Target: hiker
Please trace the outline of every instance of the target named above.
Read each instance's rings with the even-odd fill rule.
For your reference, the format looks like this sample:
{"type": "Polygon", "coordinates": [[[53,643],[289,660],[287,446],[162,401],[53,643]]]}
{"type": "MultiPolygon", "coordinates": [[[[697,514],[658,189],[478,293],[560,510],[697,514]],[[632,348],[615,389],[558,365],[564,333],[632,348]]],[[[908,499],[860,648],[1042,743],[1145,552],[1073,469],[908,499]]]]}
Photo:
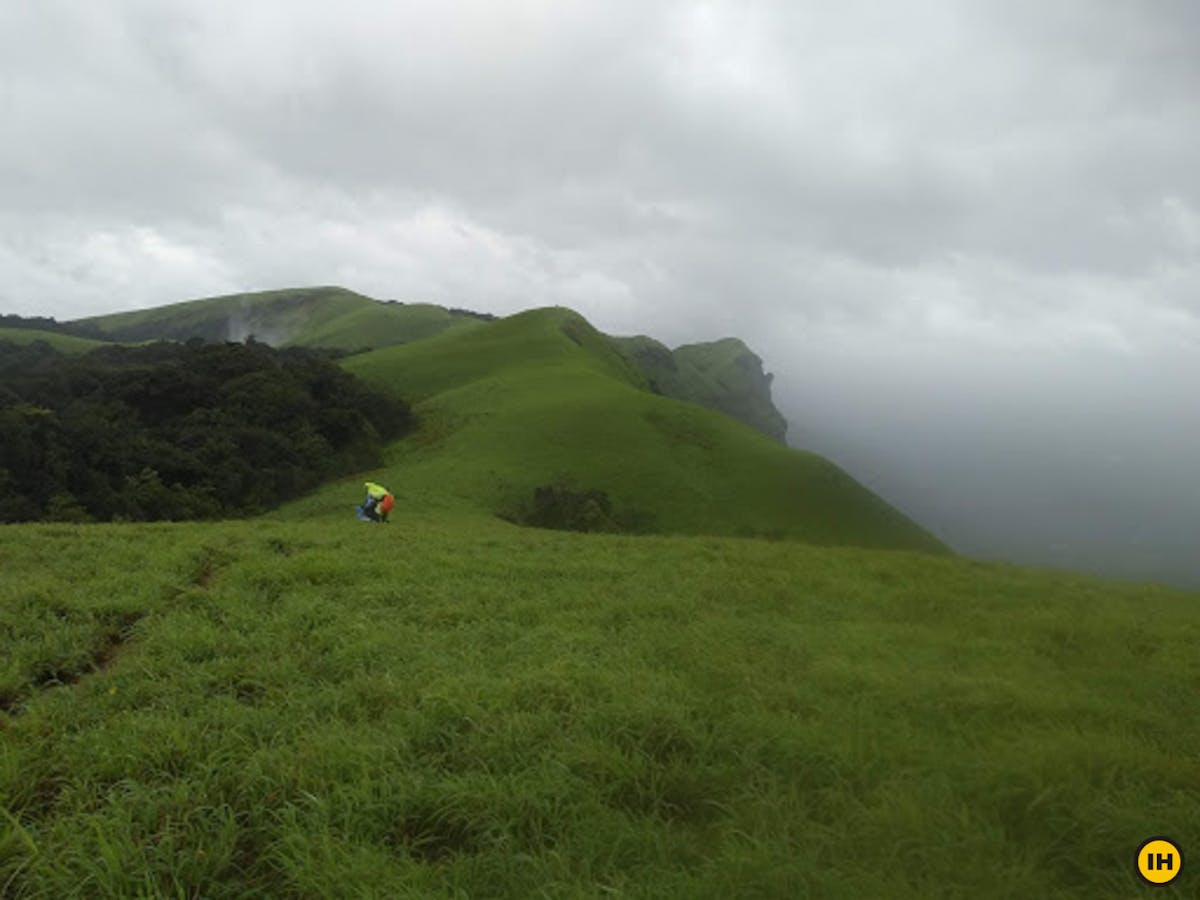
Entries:
{"type": "Polygon", "coordinates": [[[374,482],[365,482],[367,497],[363,504],[357,509],[359,520],[386,523],[390,512],[394,506],[394,496],[384,487],[374,482]]]}

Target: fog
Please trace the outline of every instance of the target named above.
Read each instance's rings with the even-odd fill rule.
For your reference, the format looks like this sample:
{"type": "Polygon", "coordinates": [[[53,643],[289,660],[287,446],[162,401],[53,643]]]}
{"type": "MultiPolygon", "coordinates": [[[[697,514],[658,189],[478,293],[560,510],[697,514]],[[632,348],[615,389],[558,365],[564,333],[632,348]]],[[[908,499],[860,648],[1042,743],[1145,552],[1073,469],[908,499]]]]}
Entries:
{"type": "Polygon", "coordinates": [[[788,2],[402,2],[263,0],[250,5],[192,0],[51,0],[0,5],[0,311],[65,319],[227,292],[334,283],[375,296],[505,313],[552,303],[572,306],[609,333],[647,332],[671,343],[740,335],[764,357],[796,445],[823,451],[962,552],[1186,583],[1200,580],[1196,454],[1200,415],[1192,398],[1200,352],[1200,5],[1184,0],[1145,3],[919,0],[904,4],[788,2]]]}
{"type": "Polygon", "coordinates": [[[851,349],[813,346],[796,379],[782,385],[777,398],[792,422],[791,443],[824,453],[963,554],[1200,587],[1197,536],[1200,525],[1200,481],[1195,477],[1200,441],[1194,390],[1199,375],[1195,354],[1178,347],[1150,359],[1126,354],[1067,353],[951,355],[939,358],[899,352],[894,359],[854,359],[851,349]]]}

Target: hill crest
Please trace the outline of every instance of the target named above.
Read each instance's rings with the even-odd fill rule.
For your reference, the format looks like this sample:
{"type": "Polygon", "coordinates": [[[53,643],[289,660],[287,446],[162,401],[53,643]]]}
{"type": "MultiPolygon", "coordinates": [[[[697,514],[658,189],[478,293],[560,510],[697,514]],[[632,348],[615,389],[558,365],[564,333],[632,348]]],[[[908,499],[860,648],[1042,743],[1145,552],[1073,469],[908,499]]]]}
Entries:
{"type": "Polygon", "coordinates": [[[147,309],[122,312],[79,320],[75,324],[95,329],[115,341],[138,341],[159,339],[186,340],[191,338],[242,342],[249,336],[271,345],[320,347],[350,352],[422,339],[450,328],[466,325],[486,317],[464,310],[450,310],[431,304],[409,304],[396,301],[380,301],[334,285],[226,295],[192,300],[147,309]]]}

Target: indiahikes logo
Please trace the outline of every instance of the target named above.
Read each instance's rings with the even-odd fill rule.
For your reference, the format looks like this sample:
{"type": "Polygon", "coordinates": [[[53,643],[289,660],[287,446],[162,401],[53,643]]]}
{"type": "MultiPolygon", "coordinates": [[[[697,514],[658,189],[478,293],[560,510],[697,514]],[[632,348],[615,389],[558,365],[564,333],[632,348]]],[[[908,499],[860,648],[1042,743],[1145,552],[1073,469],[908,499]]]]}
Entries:
{"type": "Polygon", "coordinates": [[[1147,839],[1138,849],[1136,860],[1137,870],[1142,879],[1152,885],[1161,886],[1169,884],[1178,878],[1183,868],[1183,855],[1177,844],[1167,838],[1159,836],[1147,839]]]}

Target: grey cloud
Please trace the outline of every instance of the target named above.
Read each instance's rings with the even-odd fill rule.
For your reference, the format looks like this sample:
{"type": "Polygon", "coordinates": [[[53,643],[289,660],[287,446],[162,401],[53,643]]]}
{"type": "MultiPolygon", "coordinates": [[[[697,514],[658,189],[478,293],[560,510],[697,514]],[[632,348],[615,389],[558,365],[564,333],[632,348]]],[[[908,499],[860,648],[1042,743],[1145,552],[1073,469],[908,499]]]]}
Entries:
{"type": "MultiPolygon", "coordinates": [[[[839,14],[787,3],[754,16],[733,5],[564,6],[528,38],[490,33],[508,23],[482,4],[467,7],[483,24],[456,28],[462,18],[428,8],[353,4],[336,14],[318,6],[261,4],[239,17],[220,7],[182,4],[166,15],[150,4],[114,4],[101,41],[86,41],[87,28],[66,29],[62,53],[79,54],[78,80],[47,79],[38,92],[20,91],[38,139],[20,161],[28,202],[84,214],[97,208],[132,217],[214,221],[216,206],[243,203],[286,211],[314,188],[355,198],[383,191],[404,204],[432,202],[455,207],[487,228],[531,237],[553,248],[653,235],[656,223],[640,213],[648,207],[690,209],[697,240],[791,244],[887,266],[922,264],[956,253],[985,253],[1045,271],[1101,267],[1123,277],[1187,252],[1165,239],[1164,199],[1197,208],[1189,165],[1195,123],[1145,106],[1108,109],[1108,96],[1143,71],[1146,53],[1179,37],[1152,16],[1050,18],[1032,6],[979,4],[979,22],[952,5],[924,2],[898,14],[860,3],[839,14]],[[1142,53],[1127,59],[1112,53],[1118,35],[1138,34],[1142,53]],[[1056,52],[1030,53],[1024,43],[1045,30],[1056,35],[1056,52]],[[110,80],[89,77],[119,56],[110,80]]],[[[1180,78],[1172,68],[1147,87],[1180,78]]]]}

